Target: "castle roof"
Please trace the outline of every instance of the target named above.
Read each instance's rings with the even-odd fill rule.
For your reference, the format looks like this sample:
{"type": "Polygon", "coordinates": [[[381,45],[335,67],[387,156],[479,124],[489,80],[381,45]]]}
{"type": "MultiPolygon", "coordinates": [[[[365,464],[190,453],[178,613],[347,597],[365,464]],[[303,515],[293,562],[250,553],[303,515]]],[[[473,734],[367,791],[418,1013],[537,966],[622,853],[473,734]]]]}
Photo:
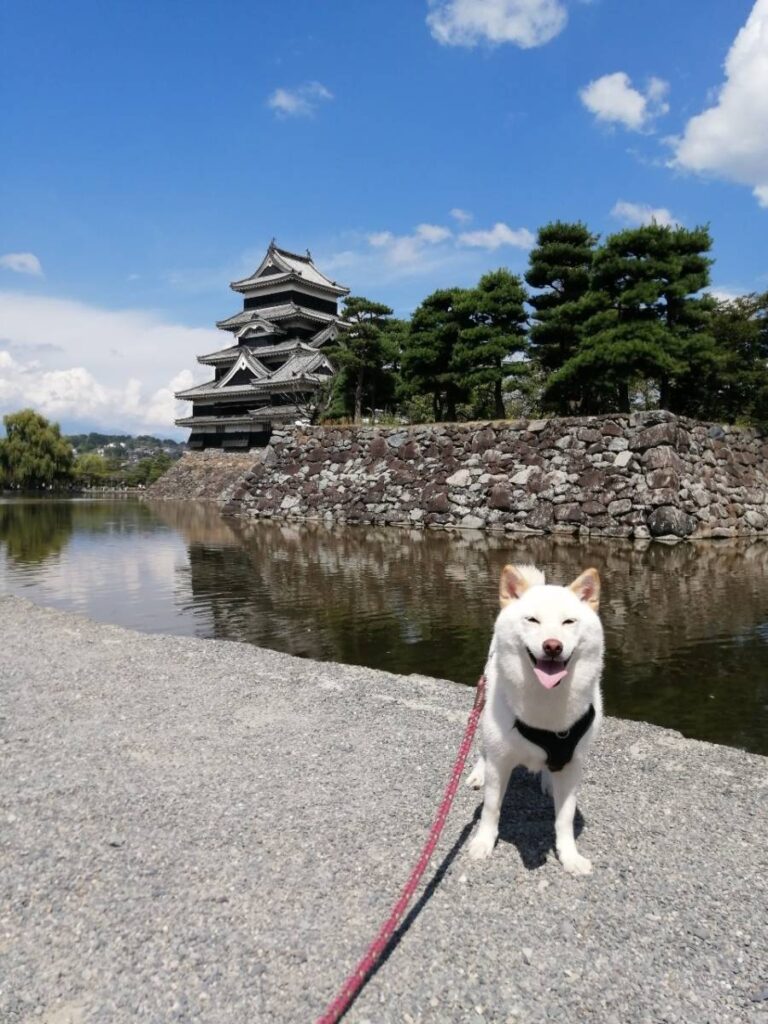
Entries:
{"type": "Polygon", "coordinates": [[[336,296],[349,294],[349,289],[328,278],[314,265],[309,251],[303,256],[277,247],[273,241],[270,245],[266,254],[258,268],[249,277],[231,282],[230,287],[237,292],[250,292],[272,287],[276,284],[290,281],[303,282],[336,296]]]}
{"type": "Polygon", "coordinates": [[[224,417],[220,416],[203,416],[199,415],[180,418],[175,420],[176,426],[197,428],[214,427],[226,424],[231,427],[241,426],[249,428],[258,423],[283,422],[306,418],[306,410],[289,403],[284,405],[274,406],[264,406],[248,409],[247,413],[224,417]]]}
{"type": "MultiPolygon", "coordinates": [[[[260,345],[254,350],[259,357],[270,357],[289,353],[297,348],[319,348],[328,341],[334,339],[338,336],[339,330],[345,328],[346,324],[333,322],[324,327],[309,339],[303,340],[295,338],[277,342],[267,345],[260,345]]],[[[196,357],[198,362],[205,365],[224,365],[236,358],[245,343],[228,346],[210,353],[196,357]]],[[[248,325],[237,331],[236,337],[241,338],[248,325]]],[[[287,333],[281,329],[277,328],[271,333],[280,334],[287,333]]]]}
{"type": "Polygon", "coordinates": [[[177,392],[175,398],[189,400],[205,398],[227,399],[233,397],[241,398],[256,391],[281,391],[288,384],[290,391],[303,384],[314,385],[323,381],[333,369],[325,354],[305,345],[298,345],[296,349],[282,365],[274,371],[270,371],[246,349],[241,349],[240,354],[224,377],[177,392]],[[253,379],[231,383],[236,375],[245,368],[253,373],[253,379]]]}

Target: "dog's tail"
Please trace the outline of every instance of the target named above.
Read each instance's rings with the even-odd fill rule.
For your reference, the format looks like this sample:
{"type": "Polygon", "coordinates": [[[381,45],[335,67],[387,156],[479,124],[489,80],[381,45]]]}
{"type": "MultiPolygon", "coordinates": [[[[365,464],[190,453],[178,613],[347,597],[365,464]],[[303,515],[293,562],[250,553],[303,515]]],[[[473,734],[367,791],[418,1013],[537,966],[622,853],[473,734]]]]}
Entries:
{"type": "Polygon", "coordinates": [[[532,564],[514,565],[514,567],[523,578],[528,586],[544,585],[546,582],[544,573],[532,564]]]}

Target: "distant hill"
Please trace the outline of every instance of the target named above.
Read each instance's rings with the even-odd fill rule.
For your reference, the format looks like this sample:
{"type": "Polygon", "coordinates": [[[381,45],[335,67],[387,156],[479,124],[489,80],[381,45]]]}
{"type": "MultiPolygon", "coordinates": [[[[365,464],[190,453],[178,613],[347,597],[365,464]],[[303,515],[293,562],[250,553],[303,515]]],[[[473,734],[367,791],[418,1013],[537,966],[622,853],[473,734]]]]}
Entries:
{"type": "Polygon", "coordinates": [[[65,436],[77,453],[96,452],[100,454],[133,457],[144,457],[162,452],[173,458],[179,458],[186,449],[185,443],[149,435],[138,435],[108,434],[92,432],[85,434],[73,434],[65,436]]]}

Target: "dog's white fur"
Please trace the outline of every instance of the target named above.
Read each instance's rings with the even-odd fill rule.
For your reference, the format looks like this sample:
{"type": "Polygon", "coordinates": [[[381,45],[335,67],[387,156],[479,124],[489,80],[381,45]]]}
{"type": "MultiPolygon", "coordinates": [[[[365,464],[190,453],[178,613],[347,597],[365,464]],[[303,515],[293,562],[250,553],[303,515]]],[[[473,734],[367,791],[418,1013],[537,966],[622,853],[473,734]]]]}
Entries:
{"type": "Polygon", "coordinates": [[[473,860],[489,857],[497,840],[500,809],[513,767],[520,764],[535,772],[542,771],[542,789],[554,796],[556,851],[565,870],[578,876],[591,873],[591,862],[577,852],[573,825],[583,760],[597,733],[602,717],[602,701],[599,685],[603,659],[603,631],[598,615],[600,581],[596,569],[587,569],[568,587],[547,585],[543,574],[533,566],[505,566],[500,580],[501,611],[496,622],[486,672],[487,689],[486,704],[481,721],[482,753],[467,781],[475,789],[484,788],[484,801],[480,824],[468,850],[473,860]],[[533,727],[553,731],[566,731],[587,711],[591,702],[596,712],[593,723],[577,745],[572,760],[561,771],[550,772],[545,768],[546,754],[513,728],[517,719],[533,727]],[[562,660],[568,665],[565,677],[554,688],[546,688],[536,676],[531,658],[546,658],[545,641],[562,642],[562,660]]]}

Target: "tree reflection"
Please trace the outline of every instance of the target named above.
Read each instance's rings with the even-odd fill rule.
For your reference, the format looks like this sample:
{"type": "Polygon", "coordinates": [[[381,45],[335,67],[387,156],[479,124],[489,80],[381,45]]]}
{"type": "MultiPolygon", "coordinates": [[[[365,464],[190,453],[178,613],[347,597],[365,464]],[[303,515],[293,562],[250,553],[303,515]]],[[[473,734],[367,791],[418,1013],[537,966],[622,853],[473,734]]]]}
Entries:
{"type": "Polygon", "coordinates": [[[70,502],[52,500],[26,501],[22,503],[11,501],[0,501],[0,543],[4,546],[8,559],[20,565],[36,565],[58,555],[70,540],[73,532],[73,507],[70,502]]]}

